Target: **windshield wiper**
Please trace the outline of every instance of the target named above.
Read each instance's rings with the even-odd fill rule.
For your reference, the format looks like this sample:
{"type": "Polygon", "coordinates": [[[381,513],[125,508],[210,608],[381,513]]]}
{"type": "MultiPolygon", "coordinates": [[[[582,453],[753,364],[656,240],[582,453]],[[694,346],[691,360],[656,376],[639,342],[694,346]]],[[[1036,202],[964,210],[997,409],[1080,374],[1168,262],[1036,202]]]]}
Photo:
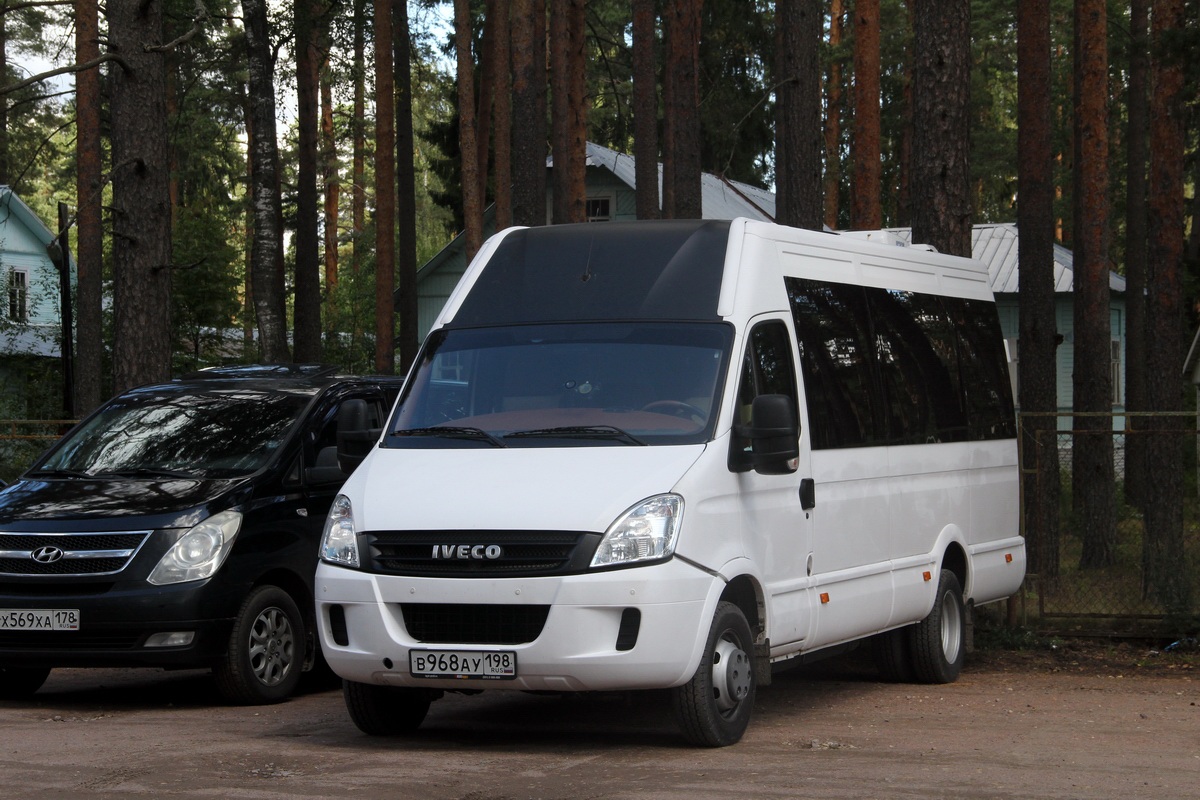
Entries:
{"type": "Polygon", "coordinates": [[[434,426],[429,427],[395,430],[390,434],[394,436],[404,436],[437,437],[481,441],[486,442],[496,447],[506,447],[505,443],[483,429],[472,427],[434,426]]]}
{"type": "Polygon", "coordinates": [[[126,469],[110,470],[100,473],[96,473],[95,477],[152,477],[190,479],[197,477],[192,473],[159,468],[130,468],[126,469]]]}
{"type": "Polygon", "coordinates": [[[567,426],[519,431],[506,434],[504,438],[570,438],[624,441],[631,444],[645,446],[646,442],[635,436],[615,426],[603,425],[593,426],[567,426]]]}
{"type": "Polygon", "coordinates": [[[79,479],[89,479],[95,476],[91,474],[83,471],[67,469],[53,468],[43,468],[30,473],[31,476],[44,477],[59,477],[79,479]]]}

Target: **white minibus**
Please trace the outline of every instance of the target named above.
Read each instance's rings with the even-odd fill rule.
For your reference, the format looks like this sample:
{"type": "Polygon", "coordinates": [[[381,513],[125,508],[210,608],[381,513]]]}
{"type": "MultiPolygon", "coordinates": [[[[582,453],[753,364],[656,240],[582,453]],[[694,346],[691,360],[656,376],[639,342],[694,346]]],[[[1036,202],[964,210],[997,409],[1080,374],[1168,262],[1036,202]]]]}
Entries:
{"type": "Polygon", "coordinates": [[[344,682],[345,701],[356,726],[371,735],[412,732],[444,692],[669,690],[680,731],[694,745],[721,746],[737,742],[747,728],[756,694],[777,669],[869,640],[886,678],[942,684],[956,679],[963,662],[970,607],[1010,596],[1023,581],[1026,550],[1019,534],[1017,447],[1008,365],[987,272],[979,262],[888,242],[886,233],[837,235],[737,219],[586,224],[505,230],[486,241],[438,317],[377,440],[342,443],[344,461],[362,460],[330,509],[316,573],[317,616],[324,656],[344,682]]]}

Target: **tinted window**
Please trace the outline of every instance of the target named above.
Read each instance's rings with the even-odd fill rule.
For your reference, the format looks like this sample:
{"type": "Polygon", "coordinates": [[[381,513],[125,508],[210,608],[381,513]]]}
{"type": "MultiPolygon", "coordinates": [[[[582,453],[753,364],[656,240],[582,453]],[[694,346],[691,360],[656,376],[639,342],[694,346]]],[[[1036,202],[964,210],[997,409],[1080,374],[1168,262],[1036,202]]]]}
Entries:
{"type": "Polygon", "coordinates": [[[801,370],[806,388],[812,446],[816,449],[1005,438],[1015,437],[1015,423],[1007,367],[996,309],[994,303],[793,278],[786,278],[801,355],[801,370]]]}
{"type": "Polygon", "coordinates": [[[810,435],[813,449],[860,446],[879,443],[886,435],[880,408],[882,403],[870,364],[873,358],[870,325],[865,292],[861,287],[789,278],[787,283],[797,335],[801,364],[808,401],[810,435]]]}
{"type": "Polygon", "coordinates": [[[65,470],[93,474],[121,472],[176,471],[202,477],[229,477],[254,472],[266,465],[311,400],[307,394],[270,393],[233,390],[207,393],[170,391],[132,394],[116,399],[62,442],[38,468],[42,470],[65,470]]]}

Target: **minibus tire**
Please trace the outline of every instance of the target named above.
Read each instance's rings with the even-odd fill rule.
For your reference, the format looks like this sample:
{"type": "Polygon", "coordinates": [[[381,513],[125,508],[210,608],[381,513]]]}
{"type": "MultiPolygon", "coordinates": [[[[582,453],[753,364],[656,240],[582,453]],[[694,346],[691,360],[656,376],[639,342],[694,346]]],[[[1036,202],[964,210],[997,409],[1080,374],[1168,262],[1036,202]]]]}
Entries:
{"type": "Polygon", "coordinates": [[[51,670],[49,667],[17,667],[0,665],[0,700],[23,700],[29,698],[43,685],[51,670]]]}
{"type": "Polygon", "coordinates": [[[672,703],[679,728],[687,741],[697,746],[716,747],[731,745],[740,740],[748,725],[752,713],[756,690],[753,663],[753,635],[745,616],[737,605],[725,601],[718,603],[699,666],[690,681],[672,690],[672,703]]]}
{"type": "Polygon", "coordinates": [[[872,655],[883,680],[897,683],[912,682],[915,678],[913,663],[911,641],[911,631],[907,626],[877,634],[871,638],[872,655]]]}
{"type": "Polygon", "coordinates": [[[965,627],[966,613],[961,586],[957,577],[951,570],[942,569],[940,575],[939,583],[932,610],[922,621],[911,627],[912,662],[916,680],[922,683],[936,684],[953,682],[958,678],[964,661],[966,645],[965,627]]]}
{"type": "Polygon", "coordinates": [[[281,702],[294,693],[300,681],[305,657],[306,630],[303,618],[292,596],[277,586],[265,585],[254,589],[244,602],[231,631],[226,657],[214,669],[218,690],[229,701],[244,705],[261,705],[281,702]]]}
{"type": "Polygon", "coordinates": [[[433,697],[429,691],[422,689],[388,687],[345,680],[343,684],[344,701],[352,721],[364,733],[374,736],[392,736],[412,733],[421,725],[427,713],[433,697]]]}

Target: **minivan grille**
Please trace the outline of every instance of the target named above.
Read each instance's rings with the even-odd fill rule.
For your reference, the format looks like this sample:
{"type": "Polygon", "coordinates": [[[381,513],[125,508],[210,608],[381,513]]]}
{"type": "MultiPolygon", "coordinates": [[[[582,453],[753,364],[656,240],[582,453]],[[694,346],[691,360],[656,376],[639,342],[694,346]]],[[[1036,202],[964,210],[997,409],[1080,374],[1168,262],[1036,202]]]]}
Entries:
{"type": "Polygon", "coordinates": [[[0,575],[39,576],[79,576],[112,574],[124,569],[149,536],[151,531],[103,533],[0,533],[0,575]]]}
{"type": "Polygon", "coordinates": [[[587,569],[600,539],[599,534],[564,531],[388,531],[365,534],[369,557],[369,569],[380,574],[420,576],[497,578],[569,574],[587,569]]]}
{"type": "Polygon", "coordinates": [[[406,629],[413,638],[423,643],[516,645],[534,641],[541,633],[549,612],[548,605],[433,604],[406,603],[401,605],[406,629]]]}

